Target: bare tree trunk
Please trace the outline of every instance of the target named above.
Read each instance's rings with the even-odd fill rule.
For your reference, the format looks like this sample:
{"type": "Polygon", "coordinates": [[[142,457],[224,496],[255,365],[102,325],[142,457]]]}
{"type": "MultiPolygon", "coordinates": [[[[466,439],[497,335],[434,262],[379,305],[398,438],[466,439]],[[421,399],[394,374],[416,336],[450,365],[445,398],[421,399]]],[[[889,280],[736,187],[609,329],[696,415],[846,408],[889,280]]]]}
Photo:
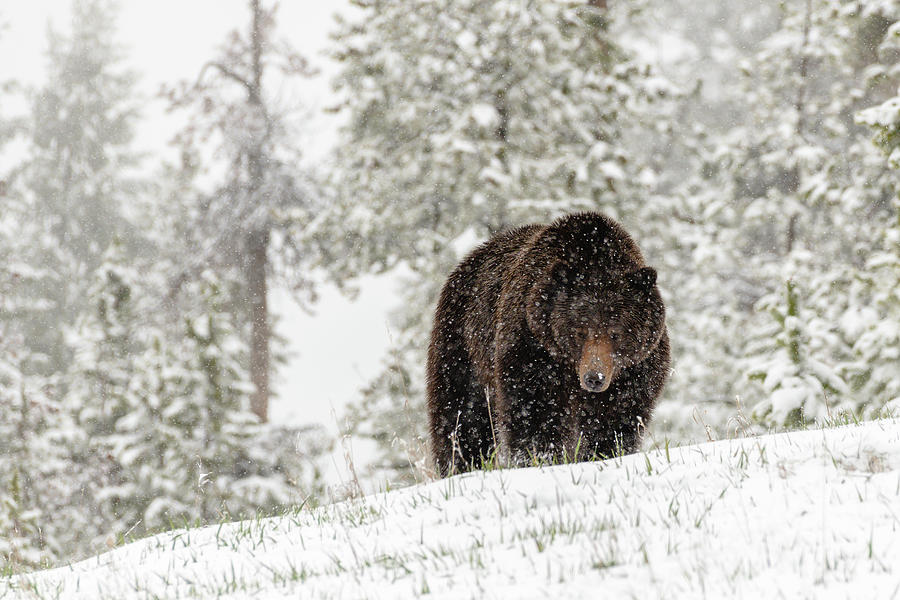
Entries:
{"type": "Polygon", "coordinates": [[[797,223],[799,215],[795,213],[790,216],[787,229],[786,250],[786,255],[789,255],[793,250],[795,245],[797,234],[797,223]]]}
{"type": "MultiPolygon", "coordinates": [[[[805,18],[802,33],[802,39],[800,51],[799,72],[801,82],[797,89],[797,94],[795,105],[797,116],[796,132],[798,139],[804,139],[806,125],[805,112],[806,94],[808,90],[809,52],[810,38],[812,26],[812,0],[806,0],[805,11],[805,18]]],[[[788,218],[786,237],[786,251],[789,255],[796,245],[798,234],[797,229],[800,216],[794,208],[788,218]]],[[[782,178],[784,191],[791,194],[795,194],[799,188],[801,180],[801,173],[799,165],[795,164],[782,178]]]]}
{"type": "MultiPolygon", "coordinates": [[[[246,238],[245,249],[248,255],[245,263],[247,292],[249,297],[251,326],[250,363],[250,374],[255,390],[251,398],[251,410],[265,423],[268,417],[270,361],[269,343],[270,333],[268,318],[267,291],[268,248],[270,235],[268,224],[264,218],[262,223],[253,225],[246,238]]],[[[262,111],[261,81],[262,77],[262,47],[261,22],[262,14],[259,0],[251,0],[252,22],[251,40],[252,64],[252,80],[248,88],[248,103],[262,111]]],[[[248,157],[250,197],[255,198],[262,187],[263,171],[261,139],[256,139],[248,157]]]]}
{"type": "Polygon", "coordinates": [[[251,233],[248,237],[247,281],[250,304],[251,331],[250,358],[250,370],[251,380],[256,388],[251,399],[251,410],[265,423],[268,417],[269,375],[270,364],[269,341],[270,333],[268,319],[267,292],[267,251],[269,243],[269,232],[265,228],[251,233]]]}
{"type": "Polygon", "coordinates": [[[812,25],[812,5],[811,0],[807,0],[805,18],[802,33],[802,40],[800,52],[799,75],[801,79],[801,83],[797,89],[797,97],[795,103],[795,109],[798,115],[796,130],[798,136],[802,138],[805,132],[805,117],[804,112],[808,81],[810,36],[812,25]]]}

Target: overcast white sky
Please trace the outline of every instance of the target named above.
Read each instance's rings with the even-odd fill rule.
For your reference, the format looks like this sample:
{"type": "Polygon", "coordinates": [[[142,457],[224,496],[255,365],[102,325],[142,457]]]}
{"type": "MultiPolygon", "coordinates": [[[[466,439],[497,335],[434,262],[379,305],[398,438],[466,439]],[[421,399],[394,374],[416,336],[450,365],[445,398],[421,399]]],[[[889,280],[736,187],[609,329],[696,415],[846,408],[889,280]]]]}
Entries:
{"type": "MultiPolygon", "coordinates": [[[[282,317],[279,332],[290,340],[291,363],[282,370],[276,388],[280,396],[271,407],[273,422],[320,422],[335,432],[334,412],[341,414],[344,405],[376,373],[390,334],[385,315],[393,305],[394,285],[391,281],[369,278],[358,301],[351,303],[331,288],[322,288],[322,301],[314,307],[316,315],[305,315],[285,294],[275,290],[272,305],[282,317]]],[[[118,41],[127,52],[127,64],[140,75],[139,88],[148,100],[138,132],[137,146],[155,155],[166,151],[166,143],[175,130],[155,95],[161,84],[192,78],[231,29],[247,26],[248,9],[246,0],[133,0],[120,2],[118,41]]],[[[0,80],[12,78],[34,87],[43,83],[48,22],[59,30],[68,30],[70,0],[0,0],[0,22],[7,25],[0,38],[0,80]]],[[[279,14],[279,33],[287,38],[321,70],[323,75],[304,83],[301,89],[281,90],[281,95],[315,110],[330,102],[330,78],[336,67],[322,54],[329,42],[334,10],[349,11],[346,0],[281,0],[279,14]]],[[[334,137],[334,119],[319,115],[308,125],[309,144],[303,144],[307,155],[323,155],[334,137]]]]}

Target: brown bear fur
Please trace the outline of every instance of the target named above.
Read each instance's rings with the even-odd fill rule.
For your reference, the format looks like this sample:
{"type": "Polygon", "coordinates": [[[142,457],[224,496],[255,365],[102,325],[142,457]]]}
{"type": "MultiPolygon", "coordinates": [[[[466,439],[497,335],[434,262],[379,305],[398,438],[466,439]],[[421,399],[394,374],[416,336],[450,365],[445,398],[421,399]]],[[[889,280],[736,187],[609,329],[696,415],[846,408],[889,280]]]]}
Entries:
{"type": "Polygon", "coordinates": [[[535,457],[551,461],[588,459],[635,451],[669,371],[669,349],[664,307],[656,282],[656,271],[646,266],[636,243],[616,221],[595,212],[564,216],[549,225],[533,224],[502,232],[477,248],[457,266],[443,287],[437,307],[427,361],[427,396],[433,458],[441,475],[469,470],[498,452],[502,461],[522,465],[535,457]]]}

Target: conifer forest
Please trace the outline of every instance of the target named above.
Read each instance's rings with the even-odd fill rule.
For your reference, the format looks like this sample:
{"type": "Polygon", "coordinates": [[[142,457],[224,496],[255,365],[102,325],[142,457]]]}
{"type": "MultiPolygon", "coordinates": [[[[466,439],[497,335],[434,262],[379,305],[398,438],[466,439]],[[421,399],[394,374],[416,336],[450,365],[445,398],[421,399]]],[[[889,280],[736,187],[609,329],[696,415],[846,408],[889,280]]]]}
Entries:
{"type": "MultiPolygon", "coordinates": [[[[118,24],[131,7],[111,0],[56,2],[61,13],[42,31],[39,79],[24,82],[5,67],[19,58],[0,52],[0,574],[18,573],[82,558],[133,539],[178,527],[220,523],[300,505],[318,506],[367,490],[424,482],[435,476],[428,455],[424,398],[425,355],[438,291],[452,269],[477,244],[503,229],[587,210],[605,213],[626,226],[658,272],[672,347],[672,370],[644,445],[689,443],[900,414],[900,0],[344,0],[336,3],[327,43],[316,56],[296,49],[303,25],[272,0],[231,0],[241,17],[206,55],[194,57],[189,78],[174,75],[148,95],[118,24]],[[331,425],[271,418],[272,402],[323,403],[319,390],[279,399],[277,380],[291,365],[291,344],[308,333],[286,328],[271,306],[275,289],[292,295],[298,309],[327,314],[326,288],[353,297],[378,278],[393,279],[389,338],[378,373],[340,406],[331,425]],[[334,485],[323,470],[351,442],[364,449],[350,461],[354,485],[334,485]],[[167,129],[165,152],[149,153],[137,142],[147,126],[167,129]],[[326,105],[307,110],[305,89],[324,78],[330,91],[326,105]],[[337,123],[333,134],[322,134],[321,120],[337,123]]],[[[16,9],[0,4],[0,44],[15,23],[16,9]]],[[[337,327],[328,335],[349,347],[359,344],[355,329],[337,327]]],[[[295,360],[320,361],[309,351],[295,360]]]]}

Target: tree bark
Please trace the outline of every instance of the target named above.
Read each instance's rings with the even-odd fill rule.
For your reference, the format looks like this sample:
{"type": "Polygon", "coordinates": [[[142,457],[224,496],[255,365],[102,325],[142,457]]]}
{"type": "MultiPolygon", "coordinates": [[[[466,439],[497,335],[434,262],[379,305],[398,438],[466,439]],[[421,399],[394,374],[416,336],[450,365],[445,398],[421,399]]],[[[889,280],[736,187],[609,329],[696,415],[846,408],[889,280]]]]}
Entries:
{"type": "MultiPolygon", "coordinates": [[[[250,374],[255,390],[251,398],[251,409],[263,423],[268,420],[269,381],[270,369],[270,350],[269,345],[270,331],[268,319],[267,290],[268,248],[270,236],[269,226],[265,217],[261,223],[252,223],[246,238],[245,249],[247,255],[245,263],[247,292],[249,297],[251,326],[250,363],[250,374]]],[[[251,0],[252,28],[250,37],[252,78],[248,87],[248,103],[257,110],[262,110],[261,82],[262,78],[262,13],[259,0],[251,0]]],[[[257,197],[262,187],[263,169],[261,138],[257,137],[253,142],[247,158],[249,173],[249,196],[252,201],[260,201],[257,197]]],[[[262,136],[262,132],[256,132],[258,136],[262,136]]]]}
{"type": "Polygon", "coordinates": [[[268,417],[269,381],[270,362],[269,341],[270,333],[268,319],[267,292],[267,253],[269,242],[269,233],[266,228],[251,233],[248,237],[247,250],[248,254],[246,278],[250,305],[251,333],[250,355],[250,374],[252,382],[256,388],[251,398],[251,410],[257,415],[261,422],[266,422],[268,417]]]}

